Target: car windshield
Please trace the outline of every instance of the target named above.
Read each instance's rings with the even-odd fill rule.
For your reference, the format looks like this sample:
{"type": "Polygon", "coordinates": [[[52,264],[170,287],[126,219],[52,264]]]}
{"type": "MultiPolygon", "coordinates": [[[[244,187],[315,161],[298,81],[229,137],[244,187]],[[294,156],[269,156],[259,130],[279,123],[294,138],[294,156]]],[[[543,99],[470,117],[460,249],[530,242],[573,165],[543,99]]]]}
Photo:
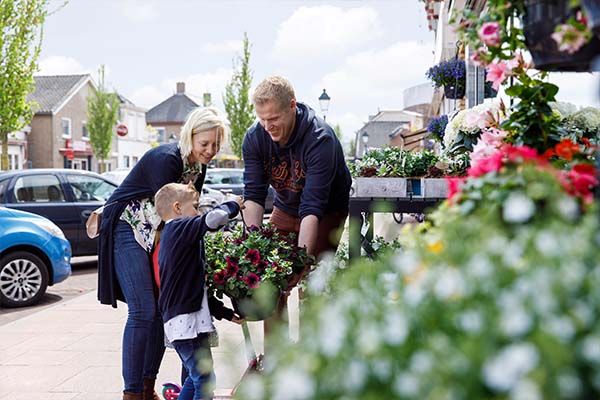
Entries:
{"type": "Polygon", "coordinates": [[[112,194],[116,188],[116,186],[104,180],[92,176],[78,175],[67,175],[67,179],[73,191],[77,201],[106,201],[112,194]]]}
{"type": "Polygon", "coordinates": [[[211,184],[243,184],[243,171],[207,171],[207,175],[204,183],[211,184]]]}

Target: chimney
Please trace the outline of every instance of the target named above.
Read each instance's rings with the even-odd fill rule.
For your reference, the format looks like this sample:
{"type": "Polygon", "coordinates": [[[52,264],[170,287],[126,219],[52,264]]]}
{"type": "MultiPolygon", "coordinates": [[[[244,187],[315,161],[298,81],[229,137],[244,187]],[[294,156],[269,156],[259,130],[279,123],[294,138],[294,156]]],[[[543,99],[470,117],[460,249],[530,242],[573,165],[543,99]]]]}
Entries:
{"type": "Polygon", "coordinates": [[[177,82],[176,84],[176,88],[177,94],[181,94],[185,93],[185,82],[177,82]]]}
{"type": "Polygon", "coordinates": [[[212,104],[211,97],[211,93],[207,92],[205,93],[203,93],[203,106],[206,107],[211,106],[212,104]]]}

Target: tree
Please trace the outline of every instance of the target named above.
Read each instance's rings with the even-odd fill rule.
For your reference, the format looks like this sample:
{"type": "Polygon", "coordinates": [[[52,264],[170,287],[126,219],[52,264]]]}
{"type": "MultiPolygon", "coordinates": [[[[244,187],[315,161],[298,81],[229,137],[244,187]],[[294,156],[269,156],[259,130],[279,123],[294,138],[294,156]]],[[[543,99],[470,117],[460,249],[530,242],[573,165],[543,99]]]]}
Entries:
{"type": "Polygon", "coordinates": [[[94,94],[88,97],[88,119],[87,126],[90,137],[90,141],[95,157],[101,161],[101,172],[105,170],[104,160],[108,157],[111,147],[114,128],[117,122],[120,103],[117,95],[106,91],[104,79],[104,65],[99,68],[99,85],[94,94]]]}
{"type": "Polygon", "coordinates": [[[8,137],[9,133],[19,130],[29,123],[33,115],[32,107],[33,102],[27,101],[26,96],[34,90],[34,80],[33,75],[38,69],[37,61],[39,56],[43,34],[43,25],[47,12],[47,6],[48,0],[1,0],[0,5],[0,140],[2,144],[2,153],[0,165],[0,169],[8,170],[8,137]]]}
{"type": "Polygon", "coordinates": [[[250,45],[246,32],[244,34],[242,55],[237,57],[234,61],[234,71],[230,82],[226,85],[225,92],[223,99],[231,130],[231,134],[230,141],[232,149],[235,155],[240,158],[242,157],[242,145],[244,134],[254,121],[254,108],[249,95],[252,82],[252,72],[249,67],[250,57],[250,45]]]}
{"type": "Polygon", "coordinates": [[[340,142],[342,141],[342,135],[343,137],[342,130],[339,124],[336,124],[333,129],[337,137],[340,142]]]}

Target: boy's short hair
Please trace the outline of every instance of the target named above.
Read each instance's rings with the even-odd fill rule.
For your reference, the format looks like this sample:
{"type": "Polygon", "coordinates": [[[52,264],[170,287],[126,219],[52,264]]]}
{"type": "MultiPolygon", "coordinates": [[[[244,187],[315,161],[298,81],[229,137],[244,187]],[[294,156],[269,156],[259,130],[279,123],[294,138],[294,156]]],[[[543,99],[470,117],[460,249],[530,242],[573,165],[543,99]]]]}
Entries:
{"type": "Polygon", "coordinates": [[[164,221],[169,214],[172,206],[176,201],[182,203],[186,201],[190,201],[194,199],[194,195],[198,195],[198,193],[192,184],[169,183],[163,186],[155,195],[154,199],[155,207],[159,216],[160,216],[164,221]]]}
{"type": "Polygon", "coordinates": [[[252,100],[255,105],[261,105],[267,102],[272,101],[279,105],[280,109],[286,108],[295,97],[294,89],[290,82],[286,78],[279,76],[269,76],[262,81],[256,88],[253,94],[252,100]]]}

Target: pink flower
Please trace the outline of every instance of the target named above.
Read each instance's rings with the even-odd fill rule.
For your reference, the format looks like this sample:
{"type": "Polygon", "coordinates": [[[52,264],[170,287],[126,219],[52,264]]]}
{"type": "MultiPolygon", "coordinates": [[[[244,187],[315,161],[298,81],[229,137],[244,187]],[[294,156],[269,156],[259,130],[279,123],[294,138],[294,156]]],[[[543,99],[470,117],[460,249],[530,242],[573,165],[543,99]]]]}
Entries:
{"type": "Polygon", "coordinates": [[[484,48],[480,48],[476,50],[470,55],[470,60],[472,64],[476,66],[480,66],[487,65],[487,63],[484,59],[483,57],[488,54],[484,48]]]}
{"type": "Polygon", "coordinates": [[[461,188],[466,179],[462,177],[457,178],[455,177],[447,177],[446,180],[448,184],[448,197],[447,195],[448,200],[452,200],[455,196],[461,192],[461,188]]]}
{"type": "Polygon", "coordinates": [[[487,46],[493,47],[497,47],[501,42],[501,33],[500,26],[498,22],[485,22],[479,30],[478,35],[482,42],[487,46]]]}
{"type": "Polygon", "coordinates": [[[560,180],[562,187],[570,194],[582,198],[586,204],[593,202],[593,189],[599,184],[598,177],[597,179],[598,173],[593,165],[585,164],[576,164],[571,171],[561,171],[560,180]]]}
{"type": "Polygon", "coordinates": [[[562,24],[557,26],[555,32],[551,36],[558,46],[560,51],[565,51],[570,54],[577,52],[582,47],[586,44],[588,39],[586,33],[569,24],[562,24]]]}
{"type": "Polygon", "coordinates": [[[513,162],[519,163],[525,161],[535,161],[539,160],[538,154],[535,149],[525,145],[521,146],[515,146],[507,144],[502,147],[502,151],[506,156],[508,161],[513,162]]]}
{"type": "Polygon", "coordinates": [[[501,84],[507,79],[509,71],[508,65],[504,61],[500,61],[496,63],[491,63],[488,67],[486,80],[492,82],[492,85],[495,90],[498,90],[501,84]]]}
{"type": "Polygon", "coordinates": [[[495,171],[499,171],[503,164],[503,154],[501,151],[497,151],[489,156],[479,160],[469,168],[467,172],[469,177],[479,177],[491,172],[495,171]]]}
{"type": "Polygon", "coordinates": [[[512,72],[513,70],[522,66],[524,66],[525,62],[522,53],[517,53],[512,59],[507,62],[507,64],[508,70],[512,72]]]}

